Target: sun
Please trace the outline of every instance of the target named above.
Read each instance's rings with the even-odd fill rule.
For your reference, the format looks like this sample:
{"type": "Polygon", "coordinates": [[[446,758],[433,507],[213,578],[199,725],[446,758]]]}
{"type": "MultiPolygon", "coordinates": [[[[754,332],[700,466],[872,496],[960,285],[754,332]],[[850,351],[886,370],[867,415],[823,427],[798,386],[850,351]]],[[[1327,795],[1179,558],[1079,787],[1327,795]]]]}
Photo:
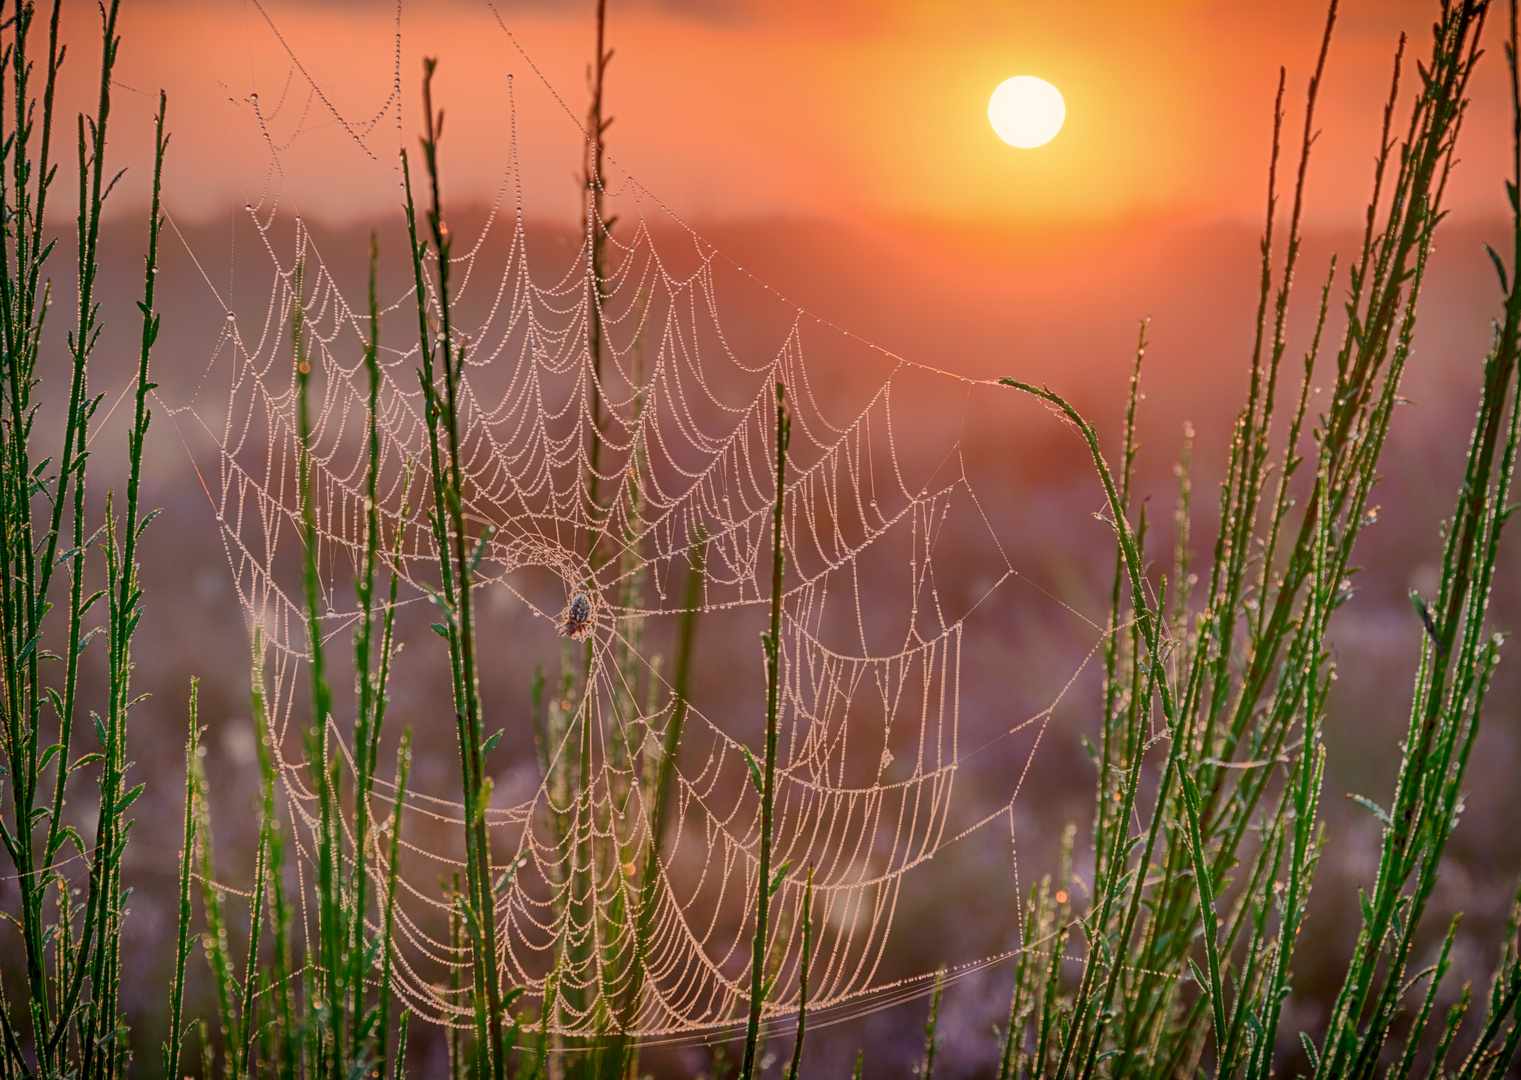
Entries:
{"type": "Polygon", "coordinates": [[[1061,128],[1065,117],[1065,105],[1061,94],[1053,84],[1034,76],[1020,75],[1006,80],[995,89],[989,101],[988,114],[991,125],[1000,138],[1011,145],[1021,148],[1035,148],[1051,140],[1061,128]]]}

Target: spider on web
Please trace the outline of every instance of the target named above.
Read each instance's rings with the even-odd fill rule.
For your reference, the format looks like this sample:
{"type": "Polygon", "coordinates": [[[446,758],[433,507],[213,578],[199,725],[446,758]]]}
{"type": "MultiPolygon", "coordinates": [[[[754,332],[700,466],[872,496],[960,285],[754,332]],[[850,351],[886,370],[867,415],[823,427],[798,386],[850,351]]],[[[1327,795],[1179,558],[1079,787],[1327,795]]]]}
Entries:
{"type": "Polygon", "coordinates": [[[560,634],[578,641],[583,640],[589,631],[591,623],[591,609],[590,602],[584,594],[577,593],[571,601],[564,614],[560,634]]]}

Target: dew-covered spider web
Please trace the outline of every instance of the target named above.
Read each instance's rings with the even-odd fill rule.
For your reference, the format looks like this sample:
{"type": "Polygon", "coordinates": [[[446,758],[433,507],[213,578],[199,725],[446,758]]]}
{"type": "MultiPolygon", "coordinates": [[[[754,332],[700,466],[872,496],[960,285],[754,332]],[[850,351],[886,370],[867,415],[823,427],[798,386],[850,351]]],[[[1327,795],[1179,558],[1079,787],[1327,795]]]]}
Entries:
{"type": "MultiPolygon", "coordinates": [[[[1004,540],[1008,520],[974,489],[968,416],[1002,408],[1011,423],[1056,425],[1013,391],[904,360],[795,305],[743,269],[607,157],[602,203],[589,199],[580,235],[536,223],[524,209],[528,138],[518,130],[520,93],[560,102],[500,21],[485,13],[508,74],[498,146],[502,183],[491,207],[452,219],[455,344],[464,352],[460,455],[479,609],[524,616],[481,631],[482,669],[542,667],[542,682],[485,696],[486,728],[535,754],[530,783],[499,783],[489,809],[501,980],[561,1034],[677,1038],[742,1022],[748,1005],[762,807],[749,760],[762,758],[766,687],[759,640],[770,606],[778,383],[792,417],[784,489],[780,716],[772,867],[781,869],[770,920],[768,1017],[797,1011],[805,883],[812,868],[814,941],[809,1009],[850,1013],[926,984],[883,966],[905,886],[954,843],[988,828],[1008,830],[1046,723],[1085,665],[1081,655],[1043,678],[1039,708],[1017,707],[1029,663],[1005,657],[1008,709],[991,726],[1021,739],[1019,755],[970,801],[957,798],[967,757],[963,673],[969,653],[1034,602],[1063,611],[1097,647],[1103,630],[1017,568],[1004,540]],[[678,698],[682,626],[691,620],[692,694],[678,698]],[[659,783],[668,742],[677,748],[667,795],[659,783]],[[606,236],[600,276],[592,265],[596,236],[606,236]]],[[[231,96],[268,163],[240,217],[236,301],[208,269],[205,282],[226,316],[191,403],[174,410],[179,427],[198,423],[215,444],[216,477],[206,476],[239,597],[262,643],[270,735],[304,861],[316,810],[300,732],[309,721],[293,314],[299,304],[313,390],[311,456],[326,650],[341,657],[360,616],[352,583],[364,546],[369,382],[362,356],[370,333],[361,253],[331,251],[300,215],[301,189],[287,166],[312,139],[337,139],[403,196],[397,149],[416,142],[401,114],[400,38],[394,83],[367,114],[344,112],[270,23],[285,55],[283,85],[231,96]]],[[[433,506],[415,288],[396,222],[382,238],[379,429],[380,596],[396,574],[398,627],[436,620],[437,554],[426,512],[433,506]]],[[[449,931],[450,896],[439,882],[463,872],[460,807],[445,778],[417,781],[405,795],[395,929],[397,994],[417,1015],[468,1023],[468,977],[449,982],[469,953],[449,931]]],[[[411,724],[441,760],[456,752],[445,644],[420,633],[393,659],[389,727],[411,724]]],[[[372,819],[385,823],[396,791],[382,762],[372,819]]],[[[427,267],[428,334],[440,333],[436,263],[427,267]]],[[[486,135],[449,129],[442,140],[446,217],[451,146],[486,135]]],[[[331,723],[336,747],[353,725],[342,695],[331,723]]],[[[1020,926],[1017,869],[1009,877],[1010,934],[1020,926]]],[[[384,845],[357,853],[384,879],[384,845]]],[[[570,107],[558,122],[585,140],[570,107]]]]}

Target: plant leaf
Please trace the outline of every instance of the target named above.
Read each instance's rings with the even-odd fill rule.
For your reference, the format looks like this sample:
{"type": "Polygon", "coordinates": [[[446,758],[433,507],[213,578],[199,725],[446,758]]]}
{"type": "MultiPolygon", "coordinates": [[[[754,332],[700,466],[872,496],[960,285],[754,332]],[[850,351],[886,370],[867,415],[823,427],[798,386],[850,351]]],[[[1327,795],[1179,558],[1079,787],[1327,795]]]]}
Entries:
{"type": "Polygon", "coordinates": [[[1374,814],[1380,821],[1386,829],[1393,828],[1393,823],[1390,817],[1384,809],[1363,795],[1352,793],[1348,797],[1374,814]]]}
{"type": "Polygon", "coordinates": [[[756,761],[748,747],[741,746],[755,790],[760,794],[764,793],[763,781],[760,769],[756,761]]]}
{"type": "Polygon", "coordinates": [[[1300,1038],[1310,1064],[1312,1074],[1318,1070],[1318,1055],[1315,1047],[1309,1035],[1304,1032],[1300,1032],[1300,1038]]]}
{"type": "Polygon", "coordinates": [[[1508,276],[1502,259],[1496,251],[1489,245],[1485,243],[1485,249],[1493,263],[1500,280],[1502,293],[1509,294],[1508,276]]]}

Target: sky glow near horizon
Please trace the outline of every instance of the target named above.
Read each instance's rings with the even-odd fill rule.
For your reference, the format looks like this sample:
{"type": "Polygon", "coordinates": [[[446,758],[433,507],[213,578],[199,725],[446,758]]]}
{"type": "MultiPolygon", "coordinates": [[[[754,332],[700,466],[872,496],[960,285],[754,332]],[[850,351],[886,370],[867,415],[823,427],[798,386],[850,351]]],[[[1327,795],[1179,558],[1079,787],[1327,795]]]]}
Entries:
{"type": "MultiPolygon", "coordinates": [[[[1021,12],[984,0],[927,6],[903,0],[878,7],[846,0],[824,6],[723,4],[707,15],[616,0],[609,7],[610,182],[630,173],[674,210],[693,220],[775,216],[847,219],[897,218],[1042,224],[1156,217],[1261,219],[1279,64],[1286,65],[1284,153],[1297,156],[1307,84],[1324,20],[1322,4],[1301,0],[1247,12],[1205,0],[1168,0],[1143,7],[1101,0],[1021,12]],[[1040,154],[1013,154],[987,134],[987,88],[1019,70],[1040,70],[1066,97],[1069,121],[1040,154]]],[[[168,89],[172,146],[165,179],[168,206],[185,220],[204,220],[258,201],[273,178],[260,124],[281,149],[284,188],[310,217],[349,224],[392,213],[397,205],[396,147],[415,147],[421,56],[438,55],[437,99],[451,119],[441,150],[451,199],[486,204],[499,194],[513,120],[525,174],[524,205],[531,215],[573,219],[579,212],[579,138],[571,121],[586,108],[585,69],[593,44],[592,7],[425,0],[401,6],[401,117],[382,108],[395,87],[396,6],[387,0],[305,4],[289,0],[136,0],[122,9],[121,95],[112,142],[117,159],[132,166],[116,208],[143,203],[156,86],[168,89]],[[362,148],[336,126],[323,100],[293,94],[305,70],[337,113],[359,124],[378,117],[362,148]]],[[[1411,0],[1346,0],[1340,13],[1316,123],[1322,132],[1309,177],[1310,221],[1353,222],[1362,211],[1398,32],[1410,32],[1410,57],[1425,50],[1429,5],[1411,0]]],[[[1504,193],[1491,180],[1503,167],[1507,124],[1501,64],[1481,65],[1449,204],[1460,218],[1503,213],[1504,193]]],[[[62,105],[70,111],[87,100],[91,49],[80,47],[62,105]]],[[[67,11],[72,41],[89,42],[95,16],[81,5],[67,11]]]]}

